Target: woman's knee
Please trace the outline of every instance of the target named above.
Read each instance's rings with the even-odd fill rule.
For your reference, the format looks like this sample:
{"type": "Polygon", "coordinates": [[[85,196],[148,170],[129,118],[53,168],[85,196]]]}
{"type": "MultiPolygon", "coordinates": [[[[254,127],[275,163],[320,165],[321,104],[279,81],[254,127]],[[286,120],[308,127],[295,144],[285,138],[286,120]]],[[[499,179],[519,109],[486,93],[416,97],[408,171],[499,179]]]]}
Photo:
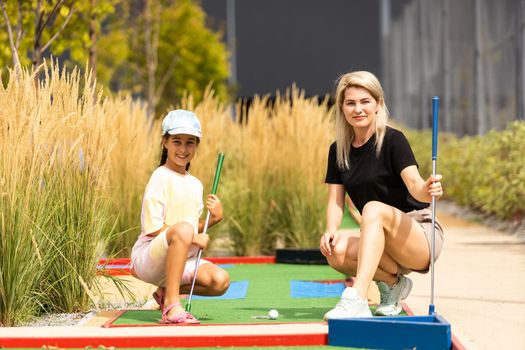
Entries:
{"type": "Polygon", "coordinates": [[[171,244],[173,242],[180,242],[184,244],[189,246],[193,241],[194,229],[192,225],[185,222],[181,222],[174,225],[169,228],[166,234],[168,244],[171,244]]]}
{"type": "Polygon", "coordinates": [[[371,201],[366,203],[362,211],[362,223],[366,225],[366,224],[376,220],[383,220],[385,211],[389,206],[381,202],[377,201],[371,201]]]}
{"type": "Polygon", "coordinates": [[[328,256],[327,260],[330,266],[338,271],[345,271],[352,268],[357,260],[357,255],[359,240],[357,237],[350,237],[340,241],[332,249],[332,255],[328,256]]]}
{"type": "Polygon", "coordinates": [[[343,262],[346,258],[347,253],[348,249],[348,245],[347,244],[341,245],[343,244],[338,244],[332,248],[332,254],[328,259],[333,261],[335,263],[343,263],[343,262]]]}

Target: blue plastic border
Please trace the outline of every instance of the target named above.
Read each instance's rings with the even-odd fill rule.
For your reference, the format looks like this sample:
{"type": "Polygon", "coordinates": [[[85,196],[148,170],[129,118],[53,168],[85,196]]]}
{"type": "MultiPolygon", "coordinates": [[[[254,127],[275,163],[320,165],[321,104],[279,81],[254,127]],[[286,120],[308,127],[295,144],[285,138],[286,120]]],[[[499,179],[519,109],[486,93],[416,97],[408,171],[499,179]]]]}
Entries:
{"type": "Polygon", "coordinates": [[[429,316],[408,316],[386,317],[360,318],[329,320],[328,325],[329,330],[328,337],[328,344],[336,346],[359,347],[378,349],[438,349],[447,350],[451,348],[451,327],[449,322],[439,315],[433,315],[429,316]]]}

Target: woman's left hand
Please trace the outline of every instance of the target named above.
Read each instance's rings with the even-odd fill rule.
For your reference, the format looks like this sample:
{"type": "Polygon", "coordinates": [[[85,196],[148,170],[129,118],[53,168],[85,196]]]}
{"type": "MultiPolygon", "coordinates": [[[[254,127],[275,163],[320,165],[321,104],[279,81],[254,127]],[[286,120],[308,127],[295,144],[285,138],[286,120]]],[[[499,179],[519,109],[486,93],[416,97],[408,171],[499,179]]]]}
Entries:
{"type": "Polygon", "coordinates": [[[426,181],[425,185],[427,189],[427,192],[430,196],[435,197],[438,199],[443,195],[443,191],[442,186],[440,181],[443,177],[439,174],[434,175],[436,176],[431,175],[426,181]]]}
{"type": "Polygon", "coordinates": [[[206,202],[206,207],[210,213],[214,221],[214,222],[218,222],[222,220],[223,216],[223,210],[222,205],[219,198],[217,196],[213,194],[209,194],[207,197],[206,202]]]}

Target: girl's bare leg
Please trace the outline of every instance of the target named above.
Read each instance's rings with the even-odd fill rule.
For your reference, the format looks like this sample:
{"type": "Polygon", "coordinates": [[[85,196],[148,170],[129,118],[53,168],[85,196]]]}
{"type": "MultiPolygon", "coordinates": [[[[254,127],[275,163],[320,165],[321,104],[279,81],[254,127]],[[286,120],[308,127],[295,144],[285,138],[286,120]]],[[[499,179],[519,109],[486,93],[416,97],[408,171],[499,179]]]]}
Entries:
{"type": "MultiPolygon", "coordinates": [[[[215,296],[223,295],[227,290],[230,284],[229,275],[225,270],[211,263],[207,263],[200,266],[198,270],[194,288],[194,292],[196,295],[215,296]]],[[[186,294],[190,293],[191,285],[182,285],[180,289],[180,293],[186,294]]]]}
{"type": "MultiPolygon", "coordinates": [[[[166,260],[166,284],[165,307],[181,301],[179,292],[180,288],[180,283],[185,266],[189,248],[192,243],[194,232],[193,226],[188,223],[182,222],[174,225],[169,228],[166,235],[168,246],[168,252],[166,260]]],[[[171,309],[168,316],[172,316],[185,310],[182,307],[178,306],[171,309]]]]}

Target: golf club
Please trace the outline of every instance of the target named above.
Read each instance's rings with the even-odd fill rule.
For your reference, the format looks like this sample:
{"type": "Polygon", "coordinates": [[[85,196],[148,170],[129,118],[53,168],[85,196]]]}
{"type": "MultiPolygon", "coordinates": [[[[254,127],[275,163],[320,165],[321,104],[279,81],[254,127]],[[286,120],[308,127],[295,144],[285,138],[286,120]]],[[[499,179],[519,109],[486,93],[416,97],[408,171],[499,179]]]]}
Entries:
{"type": "MultiPolygon", "coordinates": [[[[431,238],[431,257],[430,261],[431,277],[431,293],[429,309],[429,315],[435,315],[434,298],[434,270],[435,248],[435,228],[436,206],[436,198],[432,195],[431,204],[432,217],[431,238]]],[[[432,175],[435,176],[436,174],[437,154],[438,134],[438,124],[439,102],[439,96],[434,96],[432,100],[432,175]]]]}
{"type": "MultiPolygon", "coordinates": [[[[187,304],[186,303],[185,309],[187,312],[191,312],[191,302],[195,284],[197,274],[199,266],[202,253],[202,249],[199,249],[198,253],[193,277],[190,291],[187,304]]],[[[219,153],[216,168],[212,187],[211,194],[216,194],[222,168],[224,157],[224,153],[219,153]]],[[[206,217],[202,234],[206,234],[209,222],[210,217],[210,213],[208,210],[206,217]]]]}

